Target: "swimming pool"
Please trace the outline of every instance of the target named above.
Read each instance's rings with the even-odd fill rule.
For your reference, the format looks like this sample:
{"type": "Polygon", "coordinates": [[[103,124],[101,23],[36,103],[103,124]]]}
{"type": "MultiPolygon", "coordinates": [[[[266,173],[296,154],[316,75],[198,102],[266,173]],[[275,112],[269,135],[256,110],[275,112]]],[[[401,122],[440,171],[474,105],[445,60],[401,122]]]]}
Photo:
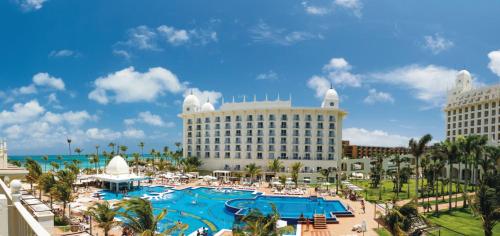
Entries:
{"type": "Polygon", "coordinates": [[[333,219],[337,216],[349,216],[353,214],[338,200],[325,200],[322,198],[310,197],[312,198],[298,197],[274,196],[257,196],[249,199],[233,199],[226,202],[226,208],[230,211],[238,215],[246,215],[250,209],[259,209],[262,213],[267,214],[272,212],[272,208],[271,204],[275,205],[282,219],[289,221],[289,223],[296,223],[300,216],[303,215],[304,217],[312,219],[315,214],[325,214],[328,219],[333,219]]]}
{"type": "MultiPolygon", "coordinates": [[[[226,209],[224,205],[226,201],[239,198],[251,198],[256,196],[253,191],[245,191],[226,189],[198,188],[190,188],[182,190],[173,190],[170,188],[159,186],[153,187],[141,187],[128,193],[128,197],[142,197],[151,198],[155,214],[159,214],[163,208],[168,210],[167,216],[161,221],[160,230],[161,231],[174,225],[178,220],[190,226],[184,233],[187,235],[196,230],[202,227],[209,229],[210,235],[222,229],[231,229],[234,221],[234,214],[226,209]]],[[[100,193],[104,193],[103,200],[120,200],[124,198],[123,194],[118,194],[104,190],[100,193]]]]}
{"type": "MultiPolygon", "coordinates": [[[[198,188],[189,188],[182,190],[174,190],[168,187],[158,186],[150,186],[146,187],[140,187],[128,192],[128,197],[142,197],[151,200],[155,214],[159,214],[163,209],[167,209],[167,215],[160,223],[160,231],[175,225],[177,221],[188,224],[189,228],[184,233],[187,235],[202,227],[209,229],[210,235],[222,229],[232,229],[235,218],[235,214],[246,214],[250,208],[258,208],[265,214],[271,212],[271,203],[276,205],[282,218],[293,224],[303,212],[304,216],[312,218],[314,213],[327,213],[327,218],[331,217],[330,212],[339,214],[343,213],[352,215],[340,201],[328,201],[321,198],[284,197],[274,196],[263,196],[259,193],[251,191],[226,189],[218,189],[202,187],[198,188]]],[[[124,195],[111,192],[106,190],[102,190],[103,200],[120,200],[124,198],[124,195]]]]}

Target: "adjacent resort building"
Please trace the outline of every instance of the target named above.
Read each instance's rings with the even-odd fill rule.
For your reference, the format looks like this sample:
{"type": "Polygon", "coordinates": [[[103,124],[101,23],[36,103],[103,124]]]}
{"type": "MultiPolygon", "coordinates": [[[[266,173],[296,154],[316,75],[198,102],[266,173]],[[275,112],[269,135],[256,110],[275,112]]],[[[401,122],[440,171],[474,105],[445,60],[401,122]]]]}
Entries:
{"type": "MultiPolygon", "coordinates": [[[[246,165],[253,163],[266,167],[269,160],[280,159],[285,164],[282,172],[286,172],[291,163],[299,161],[303,163],[303,173],[305,177],[316,176],[318,171],[323,168],[336,167],[338,162],[342,155],[342,122],[347,113],[339,108],[339,97],[335,89],[330,88],[326,93],[322,103],[317,107],[293,107],[291,99],[284,101],[278,99],[273,101],[266,99],[262,101],[247,101],[245,97],[242,102],[235,102],[223,103],[217,111],[209,100],[201,104],[198,98],[192,94],[187,96],[183,103],[183,111],[180,115],[183,121],[183,144],[184,156],[195,156],[200,158],[203,163],[202,169],[210,170],[243,171],[246,165]]],[[[274,173],[269,172],[270,177],[274,173]]]]}
{"type": "Polygon", "coordinates": [[[500,84],[478,88],[474,88],[471,75],[468,71],[462,69],[457,76],[455,86],[448,92],[447,103],[444,110],[446,118],[446,139],[455,140],[458,136],[477,135],[486,135],[492,145],[500,145],[500,84]]]}

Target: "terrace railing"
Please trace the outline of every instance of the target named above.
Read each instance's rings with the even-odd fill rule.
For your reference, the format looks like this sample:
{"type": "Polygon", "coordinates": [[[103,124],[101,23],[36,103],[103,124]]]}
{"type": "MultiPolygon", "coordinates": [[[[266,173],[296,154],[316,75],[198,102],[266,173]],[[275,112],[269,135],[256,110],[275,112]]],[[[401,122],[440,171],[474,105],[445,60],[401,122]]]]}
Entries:
{"type": "Polygon", "coordinates": [[[32,236],[49,236],[51,235],[30,213],[22,204],[20,201],[21,195],[19,191],[21,186],[19,182],[17,183],[13,181],[16,184],[12,184],[11,188],[8,188],[6,184],[0,178],[0,202],[1,208],[0,217],[1,226],[0,231],[0,235],[32,236]]]}

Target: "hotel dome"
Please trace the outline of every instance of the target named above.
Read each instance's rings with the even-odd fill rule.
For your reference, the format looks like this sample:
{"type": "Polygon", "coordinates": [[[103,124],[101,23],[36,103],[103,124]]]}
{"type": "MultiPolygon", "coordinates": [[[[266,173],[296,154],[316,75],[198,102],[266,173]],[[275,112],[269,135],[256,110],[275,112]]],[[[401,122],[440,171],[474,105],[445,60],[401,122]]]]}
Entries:
{"type": "Polygon", "coordinates": [[[201,112],[203,112],[214,111],[215,109],[213,105],[208,101],[207,102],[203,104],[201,108],[201,112]]]}
{"type": "Polygon", "coordinates": [[[332,87],[326,91],[324,99],[321,106],[323,108],[338,108],[339,98],[337,91],[332,87]]]}
{"type": "Polygon", "coordinates": [[[200,103],[199,99],[195,96],[192,93],[185,97],[183,104],[183,110],[186,112],[196,112],[198,109],[200,105],[200,103]]]}
{"type": "Polygon", "coordinates": [[[106,168],[106,174],[113,175],[122,175],[129,174],[129,167],[126,161],[123,157],[119,156],[114,156],[108,164],[106,168]]]}

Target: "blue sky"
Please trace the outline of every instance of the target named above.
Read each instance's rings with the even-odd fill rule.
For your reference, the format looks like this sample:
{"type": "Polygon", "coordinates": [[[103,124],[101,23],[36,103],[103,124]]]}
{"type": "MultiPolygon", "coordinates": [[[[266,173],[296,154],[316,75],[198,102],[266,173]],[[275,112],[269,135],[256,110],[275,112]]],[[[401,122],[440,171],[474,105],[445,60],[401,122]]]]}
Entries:
{"type": "Polygon", "coordinates": [[[344,138],[359,144],[390,145],[405,145],[408,139],[429,132],[438,140],[444,139],[444,124],[442,110],[446,89],[452,86],[456,72],[465,68],[471,72],[478,87],[498,83],[500,74],[500,1],[381,1],[351,0],[305,1],[191,1],[146,1],[114,0],[101,1],[43,0],[9,0],[0,2],[0,82],[0,137],[8,139],[11,154],[66,153],[65,138],[73,138],[74,145],[90,151],[96,143],[105,146],[110,141],[127,145],[136,152],[138,141],[145,141],[147,149],[171,145],[181,139],[181,123],[178,117],[184,95],[192,90],[204,101],[208,98],[220,105],[222,95],[228,102],[234,96],[240,101],[244,95],[263,99],[267,93],[270,98],[287,98],[291,93],[294,106],[320,106],[322,93],[332,84],[341,96],[341,107],[350,113],[344,122],[344,138]]]}

